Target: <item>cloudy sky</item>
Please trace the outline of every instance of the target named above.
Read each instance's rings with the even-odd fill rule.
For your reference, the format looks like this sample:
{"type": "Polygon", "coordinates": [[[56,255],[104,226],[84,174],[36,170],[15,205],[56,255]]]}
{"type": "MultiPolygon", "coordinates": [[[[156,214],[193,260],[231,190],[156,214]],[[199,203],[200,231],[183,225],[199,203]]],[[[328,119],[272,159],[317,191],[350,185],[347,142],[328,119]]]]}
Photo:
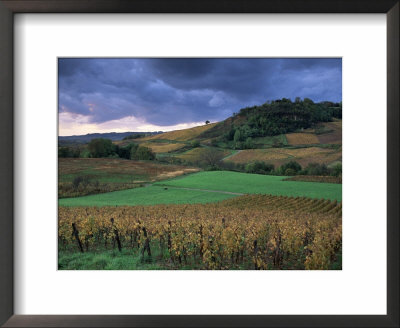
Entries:
{"type": "Polygon", "coordinates": [[[207,120],[213,122],[222,120],[244,107],[261,104],[271,100],[283,98],[307,97],[317,102],[325,100],[342,101],[342,66],[341,59],[215,59],[210,58],[120,59],[97,59],[63,58],[58,61],[59,85],[59,135],[71,135],[101,132],[148,131],[164,131],[186,128],[202,124],[207,120]]]}

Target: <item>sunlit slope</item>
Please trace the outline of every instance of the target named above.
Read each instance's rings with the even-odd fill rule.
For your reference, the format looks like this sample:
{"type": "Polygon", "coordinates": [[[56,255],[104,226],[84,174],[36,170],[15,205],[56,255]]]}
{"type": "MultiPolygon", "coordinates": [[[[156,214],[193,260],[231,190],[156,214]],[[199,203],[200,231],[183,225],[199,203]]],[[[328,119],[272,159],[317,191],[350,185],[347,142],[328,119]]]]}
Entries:
{"type": "Polygon", "coordinates": [[[176,143],[170,142],[172,143],[166,142],[152,142],[148,141],[148,142],[141,143],[141,145],[149,148],[155,153],[164,153],[173,152],[179,150],[184,147],[185,147],[185,143],[176,143]]]}
{"type": "Polygon", "coordinates": [[[187,141],[195,139],[204,132],[214,127],[217,123],[211,123],[209,124],[195,127],[187,129],[171,131],[141,139],[142,140],[146,140],[151,141],[156,140],[160,140],[183,141],[187,141]]]}
{"type": "Polygon", "coordinates": [[[315,146],[303,148],[279,148],[257,149],[252,149],[242,150],[234,155],[226,159],[226,161],[243,164],[250,163],[256,161],[260,161],[272,164],[276,167],[293,160],[299,163],[302,167],[306,167],[309,163],[316,163],[329,165],[333,163],[340,162],[342,159],[342,150],[339,144],[338,148],[324,148],[315,146]]]}

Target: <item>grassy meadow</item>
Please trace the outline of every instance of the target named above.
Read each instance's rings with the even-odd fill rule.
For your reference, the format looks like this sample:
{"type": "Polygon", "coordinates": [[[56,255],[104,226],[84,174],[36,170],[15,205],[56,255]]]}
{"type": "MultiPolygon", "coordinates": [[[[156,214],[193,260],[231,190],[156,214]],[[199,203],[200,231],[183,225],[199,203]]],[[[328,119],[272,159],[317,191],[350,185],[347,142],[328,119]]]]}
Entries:
{"type": "Polygon", "coordinates": [[[341,201],[342,189],[341,184],[312,182],[284,181],[286,177],[252,174],[224,171],[213,171],[209,172],[200,172],[173,179],[156,182],[151,186],[80,197],[59,199],[59,206],[107,206],[171,204],[189,204],[215,202],[225,199],[238,196],[234,194],[264,194],[290,196],[301,196],[319,199],[320,198],[341,201]]]}
{"type": "Polygon", "coordinates": [[[71,198],[59,199],[59,206],[126,206],[145,205],[168,204],[184,204],[205,203],[214,202],[232,197],[236,196],[235,195],[223,193],[214,193],[197,190],[188,190],[181,188],[176,188],[172,187],[167,189],[161,186],[153,185],[154,186],[144,187],[94,195],[71,198]]]}
{"type": "Polygon", "coordinates": [[[183,188],[196,188],[206,190],[216,190],[220,191],[250,194],[265,194],[289,196],[303,196],[313,198],[322,198],[341,201],[342,193],[342,186],[339,184],[307,182],[291,181],[283,181],[288,177],[254,174],[250,174],[227,171],[213,171],[209,172],[201,172],[180,178],[157,182],[155,185],[160,185],[183,188]]]}

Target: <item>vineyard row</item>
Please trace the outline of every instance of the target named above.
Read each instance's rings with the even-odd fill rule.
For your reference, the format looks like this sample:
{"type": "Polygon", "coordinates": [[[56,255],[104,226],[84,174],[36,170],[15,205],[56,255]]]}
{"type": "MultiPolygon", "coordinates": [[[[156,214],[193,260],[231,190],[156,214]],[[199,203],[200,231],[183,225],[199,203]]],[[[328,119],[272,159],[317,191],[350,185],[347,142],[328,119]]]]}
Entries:
{"type": "Polygon", "coordinates": [[[59,249],[65,251],[98,251],[110,249],[131,249],[133,254],[138,254],[144,259],[153,259],[167,269],[175,269],[184,266],[201,269],[329,269],[333,262],[337,262],[341,252],[342,240],[342,224],[341,219],[342,203],[298,197],[271,196],[265,195],[246,195],[212,204],[136,206],[130,207],[95,207],[59,208],[59,249]]]}

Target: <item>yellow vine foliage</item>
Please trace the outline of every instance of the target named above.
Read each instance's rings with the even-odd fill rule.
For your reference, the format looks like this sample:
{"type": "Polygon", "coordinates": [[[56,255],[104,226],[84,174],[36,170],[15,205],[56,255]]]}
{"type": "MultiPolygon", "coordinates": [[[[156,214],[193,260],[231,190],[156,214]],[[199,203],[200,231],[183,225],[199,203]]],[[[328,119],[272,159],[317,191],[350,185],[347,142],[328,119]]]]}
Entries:
{"type": "Polygon", "coordinates": [[[147,243],[151,247],[155,246],[170,257],[164,261],[167,268],[178,268],[182,265],[188,264],[201,269],[302,269],[323,270],[328,269],[341,251],[342,241],[342,202],[295,197],[264,195],[245,195],[217,203],[209,204],[141,206],[125,207],[77,207],[73,208],[59,207],[59,227],[58,234],[60,247],[70,248],[79,251],[72,227],[73,222],[78,232],[79,238],[85,250],[111,248],[117,233],[123,248],[144,248],[147,243]]]}

